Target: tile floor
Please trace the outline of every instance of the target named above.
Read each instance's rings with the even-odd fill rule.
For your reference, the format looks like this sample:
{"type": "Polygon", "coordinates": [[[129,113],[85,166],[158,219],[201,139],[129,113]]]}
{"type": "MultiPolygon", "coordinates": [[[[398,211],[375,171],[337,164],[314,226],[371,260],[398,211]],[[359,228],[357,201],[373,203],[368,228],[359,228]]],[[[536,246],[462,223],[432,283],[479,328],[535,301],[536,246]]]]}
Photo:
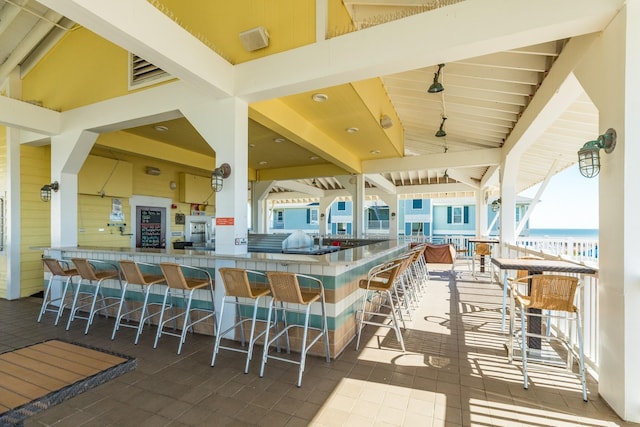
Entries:
{"type": "Polygon", "coordinates": [[[531,366],[531,384],[529,390],[523,390],[519,363],[509,364],[503,346],[506,338],[500,331],[501,290],[498,285],[480,280],[474,281],[469,273],[456,281],[445,274],[432,276],[419,310],[405,332],[407,352],[402,354],[392,330],[367,326],[360,351],[355,351],[355,341],[335,360],[328,364],[320,357],[309,357],[302,388],[295,387],[297,366],[270,360],[263,379],[258,377],[259,363],[255,358],[249,374],[243,374],[244,354],[222,351],[214,368],[210,367],[212,340],[210,336],[192,335],[188,337],[182,355],[176,356],[177,338],[163,336],[157,349],[152,349],[153,335],[146,330],[137,346],[133,344],[134,329],[122,328],[114,341],[110,340],[113,319],[97,318],[88,335],[83,334],[83,321],[74,324],[69,332],[52,325],[53,314],[47,313],[40,324],[35,322],[41,300],[33,297],[15,301],[0,300],[0,353],[50,338],[62,338],[137,357],[136,370],[82,394],[25,421],[25,426],[276,426],[592,426],[626,426],[597,394],[597,383],[589,379],[589,402],[583,402],[578,378],[560,369],[531,366]]]}

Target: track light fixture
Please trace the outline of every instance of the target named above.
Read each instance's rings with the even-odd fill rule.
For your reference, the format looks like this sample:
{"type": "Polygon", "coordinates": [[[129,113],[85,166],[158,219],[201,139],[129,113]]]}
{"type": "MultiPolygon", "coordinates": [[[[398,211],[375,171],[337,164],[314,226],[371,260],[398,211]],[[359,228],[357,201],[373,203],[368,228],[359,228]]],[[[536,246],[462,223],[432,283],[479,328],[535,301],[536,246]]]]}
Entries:
{"type": "Polygon", "coordinates": [[[438,93],[444,91],[444,87],[443,86],[440,82],[439,80],[442,68],[446,65],[444,64],[438,64],[438,68],[436,73],[434,73],[434,77],[433,82],[430,86],[427,91],[429,93],[438,93]]]}
{"type": "Polygon", "coordinates": [[[442,119],[440,126],[438,130],[435,134],[436,137],[444,137],[447,135],[445,130],[444,129],[444,125],[447,118],[446,116],[443,116],[442,119]]]}

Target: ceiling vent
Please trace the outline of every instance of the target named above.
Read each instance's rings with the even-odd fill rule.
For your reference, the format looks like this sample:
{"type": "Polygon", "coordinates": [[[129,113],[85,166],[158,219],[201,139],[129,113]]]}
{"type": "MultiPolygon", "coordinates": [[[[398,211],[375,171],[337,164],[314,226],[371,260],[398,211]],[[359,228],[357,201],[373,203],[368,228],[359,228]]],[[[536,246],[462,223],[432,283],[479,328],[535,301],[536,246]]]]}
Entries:
{"type": "Polygon", "coordinates": [[[130,57],[129,66],[129,89],[135,89],[168,80],[172,78],[169,74],[160,68],[142,58],[130,52],[129,59],[130,57]]]}
{"type": "Polygon", "coordinates": [[[264,27],[260,26],[255,28],[244,31],[239,34],[241,42],[246,50],[250,52],[264,48],[268,46],[269,42],[269,35],[267,31],[264,27]]]}

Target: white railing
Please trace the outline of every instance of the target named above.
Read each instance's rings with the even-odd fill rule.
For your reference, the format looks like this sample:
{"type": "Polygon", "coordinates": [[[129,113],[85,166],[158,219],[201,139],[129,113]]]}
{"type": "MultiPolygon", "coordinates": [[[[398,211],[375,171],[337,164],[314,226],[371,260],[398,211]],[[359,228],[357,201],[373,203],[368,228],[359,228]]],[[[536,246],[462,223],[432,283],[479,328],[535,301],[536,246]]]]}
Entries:
{"type": "Polygon", "coordinates": [[[522,237],[517,239],[517,245],[526,247],[535,251],[539,251],[548,254],[559,256],[565,259],[587,263],[590,265],[598,265],[598,255],[599,247],[597,239],[555,238],[544,238],[522,237]]]}
{"type": "MultiPolygon", "coordinates": [[[[581,312],[583,320],[585,362],[596,378],[598,374],[599,358],[598,344],[599,340],[598,331],[599,318],[598,291],[598,272],[594,275],[577,274],[582,284],[581,291],[578,295],[576,303],[581,312]]],[[[517,258],[528,255],[535,255],[547,259],[561,259],[579,264],[584,264],[597,269],[597,262],[579,262],[571,259],[565,254],[558,255],[539,250],[533,249],[534,245],[515,245],[501,244],[501,257],[510,258],[517,258]]],[[[577,351],[578,343],[575,328],[571,331],[565,321],[559,320],[553,320],[552,329],[556,334],[567,336],[570,332],[572,344],[577,351]]],[[[551,245],[550,248],[570,248],[575,247],[568,243],[564,245],[551,245]]],[[[592,248],[597,248],[597,241],[592,248]]],[[[584,247],[579,245],[576,247],[584,247]]]]}

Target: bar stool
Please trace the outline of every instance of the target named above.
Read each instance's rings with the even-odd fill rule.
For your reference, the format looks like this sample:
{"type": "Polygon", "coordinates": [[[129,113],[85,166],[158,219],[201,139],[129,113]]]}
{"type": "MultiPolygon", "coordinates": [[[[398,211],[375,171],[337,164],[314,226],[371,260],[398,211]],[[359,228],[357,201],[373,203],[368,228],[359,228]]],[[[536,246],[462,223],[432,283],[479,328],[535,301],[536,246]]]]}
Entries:
{"type": "Polygon", "coordinates": [[[59,260],[52,258],[43,258],[43,262],[51,274],[46,288],[44,293],[43,302],[36,322],[40,322],[43,315],[47,311],[56,313],[54,325],[58,325],[59,320],[62,316],[65,304],[64,304],[69,284],[72,283],[73,277],[79,276],[78,271],[74,268],[69,268],[68,262],[59,260]],[[57,279],[64,282],[60,297],[54,298],[51,291],[53,281],[57,279]],[[56,301],[59,305],[55,305],[56,301]]]}
{"type": "Polygon", "coordinates": [[[94,260],[90,260],[83,258],[72,258],[72,261],[81,277],[76,289],[71,310],[70,316],[68,320],[66,330],[69,330],[72,321],[76,318],[87,319],[87,324],[85,330],[86,335],[96,313],[103,310],[106,318],[107,310],[111,307],[120,304],[120,298],[114,297],[105,297],[102,291],[102,284],[104,280],[111,279],[117,279],[122,292],[122,284],[118,267],[116,265],[109,262],[94,260]],[[85,317],[77,315],[77,312],[88,307],[89,309],[88,315],[85,317]],[[85,287],[91,287],[94,289],[82,291],[82,280],[86,281],[85,287]],[[105,269],[96,269],[93,265],[103,265],[105,269]],[[115,299],[118,301],[107,304],[106,301],[111,299],[115,299]],[[96,308],[99,299],[102,306],[100,308],[96,308]],[[80,294],[86,295],[82,298],[79,298],[80,294]]]}
{"type": "Polygon", "coordinates": [[[301,387],[303,373],[305,368],[307,351],[322,338],[324,338],[325,356],[328,364],[330,360],[329,342],[324,288],[321,280],[307,275],[285,272],[266,272],[271,290],[272,297],[267,316],[267,325],[260,374],[263,378],[266,363],[269,358],[299,365],[297,386],[301,387]],[[287,353],[290,353],[289,331],[295,328],[302,329],[300,359],[296,360],[269,354],[269,347],[284,335],[287,343],[287,353]],[[277,312],[281,311],[284,322],[284,328],[269,339],[270,322],[275,309],[276,313],[275,321],[277,321],[277,312]],[[309,326],[311,305],[316,302],[321,304],[321,327],[316,327],[309,326]],[[299,314],[304,314],[304,320],[302,325],[296,323],[288,324],[288,319],[297,319],[299,314]],[[316,331],[317,335],[313,337],[307,343],[309,330],[316,331]],[[300,279],[311,286],[301,288],[300,279]]]}
{"type": "MultiPolygon", "coordinates": [[[[515,285],[511,291],[511,307],[520,310],[520,330],[519,334],[514,331],[510,336],[509,349],[509,359],[511,363],[513,356],[513,340],[519,338],[522,357],[523,378],[524,388],[528,390],[528,348],[527,339],[531,337],[548,341],[552,340],[559,341],[566,349],[567,353],[566,368],[571,371],[574,359],[577,355],[578,361],[579,376],[582,384],[583,400],[587,402],[587,392],[584,359],[582,321],[579,309],[574,303],[575,295],[581,284],[577,277],[552,274],[539,274],[520,278],[519,281],[523,283],[531,282],[529,296],[519,292],[515,285]],[[553,336],[548,333],[543,335],[541,331],[534,331],[528,330],[527,322],[536,317],[540,319],[544,317],[562,319],[569,322],[569,330],[567,334],[553,336]],[[571,326],[574,321],[577,328],[578,349],[577,353],[569,340],[572,335],[571,326]],[[540,311],[531,310],[536,309],[540,311]]],[[[549,322],[546,328],[550,328],[549,322]]]]}
{"type": "Polygon", "coordinates": [[[193,326],[210,318],[214,319],[214,334],[216,325],[213,281],[208,271],[200,268],[172,263],[165,262],[160,264],[167,287],[165,290],[156,336],[153,348],[156,348],[159,340],[163,333],[164,325],[169,322],[174,322],[174,328],[175,330],[177,320],[182,318],[182,330],[181,334],[164,331],[164,334],[179,337],[180,339],[177,354],[180,354],[188,330],[193,328],[193,326]],[[211,300],[211,308],[206,308],[200,307],[192,308],[192,303],[194,292],[200,289],[205,290],[208,288],[211,300]],[[182,299],[186,299],[186,302],[183,313],[173,315],[165,320],[164,315],[167,309],[173,306],[173,301],[176,293],[181,293],[182,299]],[[199,313],[205,314],[198,319],[192,321],[192,315],[194,312],[199,313]],[[185,278],[184,272],[191,273],[185,278]]]}
{"type": "MultiPolygon", "coordinates": [[[[478,257],[483,265],[485,265],[484,258],[486,256],[491,256],[491,246],[486,243],[476,243],[475,249],[472,260],[472,273],[474,280],[477,276],[476,269],[476,257],[478,257]]],[[[491,267],[492,269],[492,264],[491,267]]]]}
{"type": "Polygon", "coordinates": [[[252,357],[254,344],[260,337],[266,333],[266,329],[255,336],[255,328],[259,305],[262,298],[269,295],[270,291],[265,274],[255,271],[236,268],[220,268],[219,272],[223,282],[226,294],[223,298],[218,317],[218,324],[211,364],[214,367],[217,354],[222,349],[239,352],[247,354],[244,373],[248,373],[250,361],[252,357]],[[221,345],[221,340],[223,336],[239,327],[241,336],[241,345],[245,347],[245,338],[244,325],[247,321],[251,323],[248,346],[246,349],[221,345]],[[223,332],[222,325],[225,303],[235,305],[236,311],[236,322],[223,332]],[[248,311],[248,304],[252,304],[252,312],[248,311]]]}
{"type": "Polygon", "coordinates": [[[358,325],[356,349],[358,351],[363,328],[366,325],[374,325],[393,329],[404,353],[406,351],[402,335],[400,329],[396,310],[401,314],[401,310],[394,305],[392,291],[393,293],[394,283],[398,277],[405,263],[405,259],[400,258],[389,262],[377,265],[370,269],[367,279],[361,279],[358,286],[366,291],[363,297],[362,309],[357,311],[360,315],[358,325]],[[391,318],[391,324],[381,321],[371,320],[378,317],[391,318]],[[382,307],[390,309],[388,313],[379,311],[382,307]],[[379,297],[377,302],[373,297],[376,293],[379,297]]]}
{"type": "MultiPolygon", "coordinates": [[[[153,285],[164,283],[165,280],[162,274],[157,274],[143,273],[140,268],[141,267],[148,269],[158,269],[157,265],[129,260],[119,260],[120,268],[125,279],[112,336],[112,341],[120,327],[120,326],[134,328],[137,330],[134,343],[137,344],[140,336],[143,330],[144,323],[160,313],[161,312],[157,312],[146,315],[148,309],[150,292],[153,285]],[[123,307],[126,302],[126,293],[129,285],[139,285],[141,293],[144,295],[142,306],[123,312],[123,307]],[[132,314],[141,311],[138,324],[122,324],[122,318],[128,318],[132,314]]],[[[158,303],[151,303],[154,305],[161,305],[158,303]]]]}

